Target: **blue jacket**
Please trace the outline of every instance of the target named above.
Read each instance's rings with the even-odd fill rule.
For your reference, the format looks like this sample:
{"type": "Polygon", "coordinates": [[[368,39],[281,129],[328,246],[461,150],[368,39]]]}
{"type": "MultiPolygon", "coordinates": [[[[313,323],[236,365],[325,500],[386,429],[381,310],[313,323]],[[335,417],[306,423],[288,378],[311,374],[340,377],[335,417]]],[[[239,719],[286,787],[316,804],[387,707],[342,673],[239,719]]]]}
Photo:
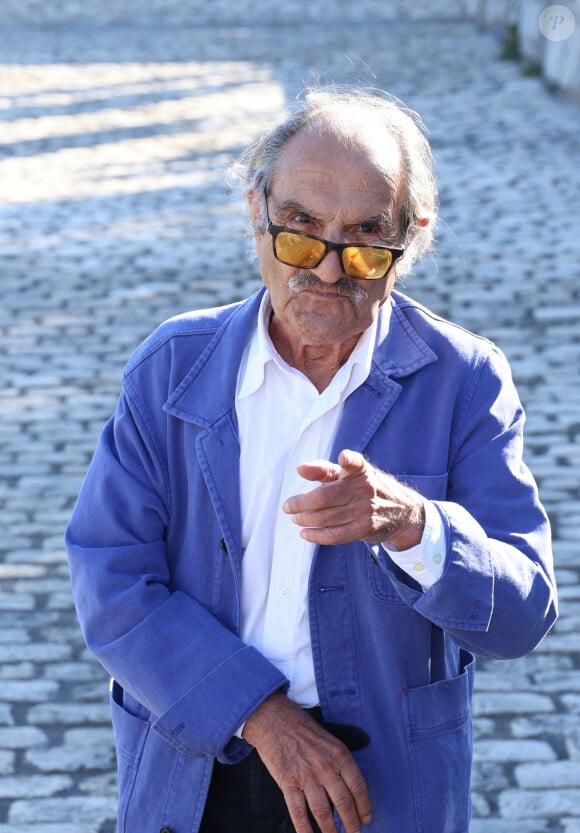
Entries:
{"type": "MultiPolygon", "coordinates": [[[[469,785],[472,743],[470,711],[475,653],[507,658],[526,654],[541,640],[557,616],[548,523],[531,476],[522,462],[523,415],[505,358],[491,343],[443,320],[401,294],[393,292],[391,321],[387,336],[382,316],[372,370],[366,382],[347,399],[332,458],[343,448],[355,449],[435,502],[443,516],[447,541],[447,566],[443,577],[426,593],[391,562],[381,547],[361,542],[317,549],[310,574],[309,605],[316,680],[325,719],[362,726],[372,742],[355,756],[368,782],[373,806],[372,833],[466,833],[470,814],[469,785]]],[[[285,677],[254,648],[239,640],[241,539],[238,457],[239,448],[234,400],[239,362],[260,302],[260,293],[242,304],[180,316],[164,324],[140,347],[127,366],[116,414],[104,429],[66,534],[73,590],[85,640],[114,679],[111,698],[119,769],[119,833],[197,832],[214,761],[236,762],[250,749],[232,733],[271,692],[286,685],[285,677]]]]}

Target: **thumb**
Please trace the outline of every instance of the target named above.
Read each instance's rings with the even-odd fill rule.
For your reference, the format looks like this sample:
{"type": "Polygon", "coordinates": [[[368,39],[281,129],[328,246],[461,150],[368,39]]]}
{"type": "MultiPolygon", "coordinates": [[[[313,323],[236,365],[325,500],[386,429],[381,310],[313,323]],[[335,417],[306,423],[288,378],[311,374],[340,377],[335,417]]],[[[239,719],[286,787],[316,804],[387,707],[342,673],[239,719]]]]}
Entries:
{"type": "Polygon", "coordinates": [[[340,453],[338,460],[341,470],[338,479],[343,480],[351,479],[363,473],[366,467],[366,461],[362,454],[348,449],[344,449],[340,453]]]}

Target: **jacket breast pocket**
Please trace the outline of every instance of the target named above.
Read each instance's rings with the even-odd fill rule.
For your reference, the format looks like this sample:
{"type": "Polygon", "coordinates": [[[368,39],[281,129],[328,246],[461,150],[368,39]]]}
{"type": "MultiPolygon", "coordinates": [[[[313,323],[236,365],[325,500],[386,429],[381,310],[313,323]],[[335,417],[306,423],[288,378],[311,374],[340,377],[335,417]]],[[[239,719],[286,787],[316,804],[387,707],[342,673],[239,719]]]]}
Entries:
{"type": "Polygon", "coordinates": [[[127,704],[123,702],[123,689],[113,681],[111,693],[111,707],[117,754],[119,798],[118,809],[118,833],[143,833],[148,830],[158,830],[164,828],[189,830],[193,829],[196,816],[200,816],[202,811],[198,804],[200,800],[199,792],[194,789],[196,782],[209,780],[210,760],[188,758],[173,748],[158,734],[152,729],[148,713],[130,697],[127,704]]]}
{"type": "Polygon", "coordinates": [[[447,493],[448,472],[435,475],[403,474],[392,474],[396,479],[414,489],[418,492],[425,498],[429,500],[445,500],[447,493]]]}
{"type": "Polygon", "coordinates": [[[407,742],[410,756],[418,833],[467,833],[471,815],[470,780],[472,757],[472,730],[470,704],[473,690],[474,658],[462,651],[465,663],[459,676],[422,687],[402,691],[402,702],[407,742]]]}

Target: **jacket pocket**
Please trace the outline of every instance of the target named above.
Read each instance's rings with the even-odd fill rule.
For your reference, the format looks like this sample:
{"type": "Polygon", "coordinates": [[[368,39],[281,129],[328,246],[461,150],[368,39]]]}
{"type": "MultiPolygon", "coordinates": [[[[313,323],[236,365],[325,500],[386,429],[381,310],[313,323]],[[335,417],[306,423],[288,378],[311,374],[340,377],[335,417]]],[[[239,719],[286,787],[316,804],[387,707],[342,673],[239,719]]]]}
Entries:
{"type": "Polygon", "coordinates": [[[111,684],[110,699],[112,721],[115,740],[117,760],[117,777],[119,797],[117,814],[119,833],[123,833],[126,829],[126,821],[127,809],[134,790],[136,778],[146,739],[150,731],[150,721],[143,715],[134,714],[124,707],[123,700],[123,689],[114,679],[111,684]]]}
{"type": "Polygon", "coordinates": [[[119,795],[118,814],[118,833],[144,833],[149,830],[159,830],[165,827],[175,830],[194,830],[196,821],[200,820],[211,771],[211,761],[207,759],[196,759],[187,757],[171,747],[158,733],[152,730],[150,716],[144,708],[130,697],[123,698],[123,689],[113,681],[111,692],[111,707],[117,754],[119,795]]]}
{"type": "Polygon", "coordinates": [[[445,500],[447,493],[448,472],[436,475],[400,474],[392,474],[398,481],[405,484],[419,492],[425,498],[431,500],[445,500]]]}
{"type": "Polygon", "coordinates": [[[472,756],[472,731],[470,705],[473,690],[474,658],[462,651],[464,662],[460,676],[422,687],[402,691],[402,701],[406,735],[410,758],[418,833],[467,833],[471,814],[470,783],[472,756]]]}

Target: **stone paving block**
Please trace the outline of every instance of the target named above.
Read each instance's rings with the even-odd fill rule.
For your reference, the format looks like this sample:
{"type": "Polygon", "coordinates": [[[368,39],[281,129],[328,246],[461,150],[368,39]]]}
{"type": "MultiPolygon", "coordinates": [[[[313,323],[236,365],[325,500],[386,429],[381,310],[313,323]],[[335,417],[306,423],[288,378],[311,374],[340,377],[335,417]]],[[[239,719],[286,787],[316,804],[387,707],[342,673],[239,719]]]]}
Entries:
{"type": "MultiPolygon", "coordinates": [[[[573,660],[571,656],[560,654],[541,654],[535,652],[517,659],[506,661],[496,661],[492,662],[492,667],[499,672],[505,673],[509,674],[510,670],[517,674],[518,673],[532,674],[537,671],[563,670],[573,668],[573,660]]],[[[578,609],[580,613],[580,603],[578,609]]]]}
{"type": "Polygon", "coordinates": [[[57,694],[59,687],[57,682],[46,680],[4,680],[0,688],[0,700],[3,701],[21,703],[36,703],[52,699],[57,694]]]}
{"type": "Polygon", "coordinates": [[[88,723],[92,724],[107,723],[110,718],[110,712],[108,704],[100,703],[90,703],[86,704],[76,703],[64,703],[51,702],[34,705],[28,711],[28,721],[33,724],[48,725],[58,724],[63,726],[88,723]]]}
{"type": "Polygon", "coordinates": [[[40,776],[32,775],[23,775],[21,776],[8,776],[0,777],[0,799],[11,798],[22,798],[49,797],[69,788],[72,786],[72,780],[69,776],[63,775],[44,775],[40,776]]]}
{"type": "MultiPolygon", "coordinates": [[[[18,609],[3,608],[0,605],[0,628],[5,627],[12,627],[18,623],[25,628],[47,628],[58,620],[58,615],[52,612],[40,611],[34,608],[30,609],[18,609]]],[[[78,628],[76,628],[74,633],[78,633],[78,628]]]]}
{"type": "Polygon", "coordinates": [[[76,824],[89,826],[94,825],[97,829],[104,821],[115,819],[114,805],[111,799],[88,796],[70,797],[23,800],[16,800],[11,804],[8,815],[8,823],[13,824],[29,824],[45,822],[58,823],[68,823],[70,819],[74,817],[76,824]]]}
{"type": "MultiPolygon", "coordinates": [[[[68,660],[71,655],[71,648],[68,644],[38,643],[8,645],[0,643],[0,662],[12,662],[20,660],[25,661],[42,662],[46,662],[68,660]]],[[[0,698],[2,693],[0,690],[0,698]]]]}
{"type": "MultiPolygon", "coordinates": [[[[544,693],[575,692],[580,692],[580,671],[568,671],[563,672],[540,671],[534,675],[534,680],[544,693]]],[[[580,615],[573,620],[572,627],[580,627],[580,615]]]]}
{"type": "Polygon", "coordinates": [[[0,749],[24,749],[37,746],[42,746],[46,744],[48,740],[47,735],[42,731],[36,727],[30,726],[26,727],[20,726],[13,726],[9,727],[0,727],[0,749]]]}
{"type": "Polygon", "coordinates": [[[61,822],[54,824],[41,823],[37,824],[4,824],[0,823],[0,833],[100,833],[101,827],[101,822],[96,822],[92,823],[84,822],[80,824],[61,822]]]}
{"type": "Polygon", "coordinates": [[[524,691],[506,693],[502,691],[484,692],[476,691],[473,704],[473,712],[475,716],[512,713],[518,714],[525,713],[549,712],[554,710],[554,703],[548,696],[524,691]]]}
{"type": "Polygon", "coordinates": [[[7,679],[34,679],[38,674],[38,668],[34,663],[26,662],[21,662],[23,663],[4,664],[0,666],[0,680],[7,679]]]}
{"type": "Polygon", "coordinates": [[[85,681],[94,681],[98,680],[102,683],[105,677],[105,673],[101,667],[94,661],[90,663],[77,661],[76,662],[52,663],[46,666],[45,673],[46,677],[50,679],[72,682],[85,681]]]}
{"type": "Polygon", "coordinates": [[[580,762],[561,760],[539,764],[520,764],[515,769],[515,778],[520,787],[529,789],[576,788],[580,788],[580,762]]]}
{"type": "Polygon", "coordinates": [[[533,740],[520,740],[480,739],[474,748],[474,762],[481,762],[489,761],[502,762],[545,761],[551,761],[556,758],[556,754],[549,742],[533,740]]]}
{"type": "Polygon", "coordinates": [[[37,578],[46,576],[46,569],[40,566],[28,564],[23,564],[19,565],[0,563],[0,580],[7,580],[17,578],[37,578]]]}
{"type": "MultiPolygon", "coordinates": [[[[507,821],[494,817],[488,819],[474,818],[470,825],[470,833],[548,833],[549,829],[548,822],[539,820],[523,820],[511,819],[507,821]]],[[[1,826],[0,833],[2,833],[1,826]]]]}
{"type": "Polygon", "coordinates": [[[561,712],[556,714],[538,715],[512,719],[510,723],[511,732],[515,738],[536,737],[546,734],[564,735],[570,732],[580,732],[580,715],[561,712]]]}
{"type": "Polygon", "coordinates": [[[36,596],[30,593],[12,593],[8,596],[0,595],[0,610],[33,610],[36,606],[36,596]]]}
{"type": "Polygon", "coordinates": [[[478,693],[477,698],[478,704],[482,701],[481,707],[486,709],[486,697],[480,692],[499,692],[508,691],[513,692],[514,688],[524,691],[529,688],[531,684],[531,680],[529,675],[521,674],[514,672],[510,673],[509,669],[503,669],[497,665],[491,670],[480,670],[477,674],[477,682],[476,684],[478,693]]]}
{"type": "Polygon", "coordinates": [[[40,581],[33,579],[26,581],[15,581],[13,586],[16,592],[24,592],[28,591],[34,593],[57,593],[68,592],[70,589],[70,582],[64,578],[48,577],[40,581]]]}
{"type": "Polygon", "coordinates": [[[499,797],[499,808],[501,817],[512,819],[516,818],[553,817],[560,818],[567,815],[576,815],[580,806],[580,789],[559,790],[508,790],[501,793],[499,797]]]}
{"type": "Polygon", "coordinates": [[[53,746],[49,749],[32,749],[27,751],[25,757],[27,762],[37,769],[43,772],[64,772],[79,773],[85,770],[95,769],[112,770],[115,764],[114,755],[114,750],[111,743],[107,745],[81,747],[53,746]]]}
{"type": "Polygon", "coordinates": [[[20,629],[12,628],[7,628],[0,631],[0,646],[5,643],[19,643],[28,642],[29,640],[28,634],[20,629]]]}

